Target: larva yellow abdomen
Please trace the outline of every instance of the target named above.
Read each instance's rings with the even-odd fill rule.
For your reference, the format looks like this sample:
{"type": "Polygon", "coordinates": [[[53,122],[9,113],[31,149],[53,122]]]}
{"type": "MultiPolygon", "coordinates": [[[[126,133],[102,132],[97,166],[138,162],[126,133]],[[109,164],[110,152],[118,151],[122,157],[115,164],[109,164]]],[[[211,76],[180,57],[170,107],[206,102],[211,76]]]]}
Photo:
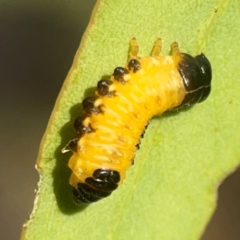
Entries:
{"type": "Polygon", "coordinates": [[[130,59],[125,67],[117,67],[114,71],[110,79],[103,79],[98,82],[97,89],[94,95],[83,100],[83,112],[81,116],[77,118],[74,124],[78,135],[65,147],[64,151],[72,150],[73,154],[69,162],[69,166],[72,171],[70,183],[74,188],[74,195],[77,202],[91,203],[99,200],[107,196],[121,184],[126,175],[126,171],[133,163],[134,156],[142,134],[147,124],[152,117],[163,113],[164,111],[200,102],[206,99],[210,92],[211,74],[211,66],[206,57],[202,54],[195,57],[179,52],[177,43],[173,43],[172,48],[172,56],[158,56],[161,49],[161,39],[157,40],[151,57],[137,57],[138,47],[136,40],[134,38],[131,43],[130,59]]]}

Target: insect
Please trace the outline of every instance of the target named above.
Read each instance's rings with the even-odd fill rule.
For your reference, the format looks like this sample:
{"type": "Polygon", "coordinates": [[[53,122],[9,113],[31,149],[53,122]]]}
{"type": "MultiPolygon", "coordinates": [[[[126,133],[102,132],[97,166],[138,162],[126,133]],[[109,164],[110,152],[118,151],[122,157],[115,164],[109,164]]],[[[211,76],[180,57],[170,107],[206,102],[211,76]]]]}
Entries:
{"type": "Polygon", "coordinates": [[[195,57],[185,53],[181,53],[176,42],[172,43],[172,55],[163,56],[159,56],[162,47],[162,43],[161,39],[157,39],[151,57],[138,57],[138,43],[134,37],[131,41],[130,57],[125,67],[116,67],[110,79],[103,79],[98,82],[95,94],[83,100],[83,113],[74,121],[74,126],[76,130],[76,137],[71,140],[63,150],[63,152],[71,150],[73,154],[69,161],[68,165],[72,172],[70,179],[70,183],[73,187],[73,193],[76,203],[90,203],[95,202],[110,195],[123,181],[126,175],[126,171],[133,163],[134,156],[142,134],[147,124],[152,117],[160,114],[167,110],[176,109],[204,101],[210,93],[211,89],[211,85],[212,72],[210,63],[203,53],[195,57]]]}

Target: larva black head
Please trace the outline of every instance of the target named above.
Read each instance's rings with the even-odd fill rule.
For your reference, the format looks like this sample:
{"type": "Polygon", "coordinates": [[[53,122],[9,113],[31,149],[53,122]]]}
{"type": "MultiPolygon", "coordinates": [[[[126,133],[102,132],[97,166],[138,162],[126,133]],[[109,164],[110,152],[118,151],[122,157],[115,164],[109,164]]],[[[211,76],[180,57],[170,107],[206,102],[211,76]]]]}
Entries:
{"type": "Polygon", "coordinates": [[[211,84],[212,74],[211,65],[209,61],[205,56],[203,53],[195,57],[192,57],[192,56],[188,54],[182,53],[182,58],[178,64],[178,70],[182,78],[186,92],[186,95],[183,101],[180,106],[176,107],[179,108],[188,105],[192,105],[203,101],[209,96],[211,89],[211,84]]]}
{"type": "Polygon", "coordinates": [[[79,182],[76,189],[73,190],[73,196],[74,194],[76,204],[85,203],[90,203],[95,202],[110,195],[118,186],[118,182],[120,181],[120,176],[119,172],[113,170],[103,169],[96,169],[93,174],[92,177],[86,178],[84,183],[79,182]]]}

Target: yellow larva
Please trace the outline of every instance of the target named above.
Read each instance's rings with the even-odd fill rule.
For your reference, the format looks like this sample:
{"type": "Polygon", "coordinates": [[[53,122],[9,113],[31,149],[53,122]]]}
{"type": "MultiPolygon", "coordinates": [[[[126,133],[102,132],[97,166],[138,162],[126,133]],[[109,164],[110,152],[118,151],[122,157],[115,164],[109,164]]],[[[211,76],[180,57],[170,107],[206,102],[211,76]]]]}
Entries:
{"type": "Polygon", "coordinates": [[[207,98],[211,89],[211,80],[212,76],[211,66],[207,58],[202,54],[195,57],[180,52],[176,41],[172,45],[172,56],[159,56],[162,46],[161,38],[157,40],[151,57],[138,57],[138,45],[136,39],[132,39],[131,44],[130,58],[125,67],[117,67],[114,71],[110,79],[103,79],[98,82],[96,91],[94,95],[83,100],[83,111],[81,116],[76,119],[74,125],[77,132],[76,137],[65,147],[63,151],[71,150],[73,154],[68,164],[72,171],[70,183],[74,188],[73,192],[75,197],[76,202],[90,203],[95,202],[107,196],[121,184],[125,177],[127,169],[131,166],[142,134],[148,122],[153,116],[161,114],[167,110],[174,109],[200,102],[207,98]]]}

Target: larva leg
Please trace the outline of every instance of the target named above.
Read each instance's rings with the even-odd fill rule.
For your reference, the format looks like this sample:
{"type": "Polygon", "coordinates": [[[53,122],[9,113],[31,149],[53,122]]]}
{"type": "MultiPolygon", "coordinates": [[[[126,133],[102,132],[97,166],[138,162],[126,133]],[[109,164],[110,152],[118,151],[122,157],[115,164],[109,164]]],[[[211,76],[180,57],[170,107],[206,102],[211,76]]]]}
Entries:
{"type": "Polygon", "coordinates": [[[139,48],[136,38],[132,38],[131,42],[130,43],[130,59],[136,59],[139,51],[139,48]]]}
{"type": "Polygon", "coordinates": [[[155,43],[155,45],[152,52],[152,57],[156,57],[159,56],[160,52],[161,54],[162,46],[162,39],[160,38],[158,38],[155,43]]]}
{"type": "Polygon", "coordinates": [[[181,58],[181,55],[178,44],[177,42],[173,42],[171,46],[172,48],[172,53],[173,59],[176,65],[177,65],[181,58]]]}
{"type": "Polygon", "coordinates": [[[178,56],[180,52],[179,49],[178,43],[177,42],[173,42],[171,48],[172,46],[172,55],[174,56],[178,56]]]}

